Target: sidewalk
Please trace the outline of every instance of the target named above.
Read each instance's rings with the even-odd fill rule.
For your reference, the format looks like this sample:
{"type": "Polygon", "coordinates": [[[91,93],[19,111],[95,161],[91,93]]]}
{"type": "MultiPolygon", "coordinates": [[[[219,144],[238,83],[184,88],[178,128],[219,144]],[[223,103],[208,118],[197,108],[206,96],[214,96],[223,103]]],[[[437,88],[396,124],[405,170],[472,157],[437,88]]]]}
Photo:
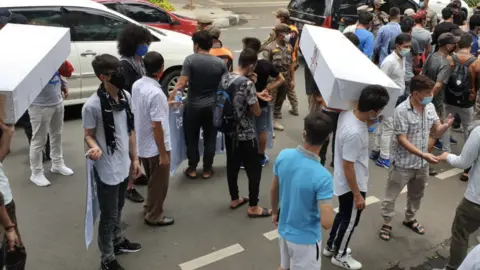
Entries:
{"type": "Polygon", "coordinates": [[[199,16],[208,16],[212,18],[214,23],[217,27],[224,28],[236,25],[240,22],[240,15],[236,14],[231,11],[226,10],[216,7],[210,7],[199,4],[194,4],[194,9],[190,10],[185,4],[175,3],[171,3],[175,7],[175,11],[173,13],[186,17],[190,18],[195,19],[199,16]]]}

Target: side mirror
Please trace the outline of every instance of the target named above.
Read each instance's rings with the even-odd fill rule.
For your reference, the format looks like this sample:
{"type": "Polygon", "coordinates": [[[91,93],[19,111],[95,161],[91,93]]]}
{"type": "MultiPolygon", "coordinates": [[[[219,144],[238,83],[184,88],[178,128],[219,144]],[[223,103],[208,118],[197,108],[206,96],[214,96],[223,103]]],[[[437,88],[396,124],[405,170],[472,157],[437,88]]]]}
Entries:
{"type": "Polygon", "coordinates": [[[182,24],[177,20],[171,20],[170,23],[171,26],[174,26],[182,24]]]}

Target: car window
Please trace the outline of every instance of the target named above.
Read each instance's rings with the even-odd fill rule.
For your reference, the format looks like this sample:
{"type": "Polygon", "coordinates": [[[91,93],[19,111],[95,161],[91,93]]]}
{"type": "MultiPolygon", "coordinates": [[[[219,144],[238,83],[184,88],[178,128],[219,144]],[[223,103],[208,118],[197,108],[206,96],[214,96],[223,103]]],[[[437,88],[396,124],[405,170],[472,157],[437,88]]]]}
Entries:
{"type": "Polygon", "coordinates": [[[15,9],[10,9],[11,12],[21,14],[26,17],[29,21],[31,23],[39,25],[64,27],[66,26],[62,17],[62,14],[59,7],[49,7],[45,8],[41,8],[15,9]]]}
{"type": "Polygon", "coordinates": [[[329,0],[292,0],[289,4],[288,9],[297,10],[302,11],[300,12],[308,13],[316,15],[325,16],[326,6],[326,4],[333,2],[329,0]]]}
{"type": "Polygon", "coordinates": [[[108,8],[115,11],[118,11],[117,7],[117,3],[105,3],[104,5],[108,8]]]}
{"type": "Polygon", "coordinates": [[[339,5],[337,13],[338,12],[340,16],[347,16],[352,15],[356,17],[358,13],[357,8],[364,5],[369,5],[370,1],[368,0],[342,0],[344,1],[339,1],[340,3],[340,7],[339,5]]]}
{"type": "Polygon", "coordinates": [[[124,28],[129,22],[119,17],[117,17],[112,14],[98,10],[78,8],[68,8],[65,15],[66,21],[71,29],[72,41],[115,41],[124,28]]]}
{"type": "Polygon", "coordinates": [[[131,18],[136,21],[144,23],[169,23],[170,19],[169,15],[165,12],[163,10],[152,7],[148,5],[140,4],[122,4],[122,6],[125,11],[125,15],[131,18]]]}
{"type": "Polygon", "coordinates": [[[396,0],[386,0],[384,5],[382,5],[381,10],[386,12],[388,15],[390,8],[394,7],[398,7],[399,8],[401,13],[399,14],[403,15],[405,10],[410,8],[416,11],[417,9],[416,3],[415,5],[413,2],[414,1],[396,0]]]}

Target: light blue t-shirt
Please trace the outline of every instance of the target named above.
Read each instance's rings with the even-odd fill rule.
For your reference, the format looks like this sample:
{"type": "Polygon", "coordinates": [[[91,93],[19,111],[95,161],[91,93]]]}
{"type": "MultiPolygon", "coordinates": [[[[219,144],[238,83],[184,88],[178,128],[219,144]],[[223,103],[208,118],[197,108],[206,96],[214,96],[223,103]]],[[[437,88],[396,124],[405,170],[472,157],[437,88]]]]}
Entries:
{"type": "Polygon", "coordinates": [[[372,33],[365,29],[361,28],[357,28],[355,31],[355,35],[358,37],[359,41],[359,47],[362,52],[369,58],[372,59],[374,47],[374,36],[372,33]]]}
{"type": "Polygon", "coordinates": [[[296,244],[312,245],[321,240],[320,214],[318,202],[323,201],[330,202],[333,196],[333,178],[329,171],[322,166],[318,156],[310,152],[299,146],[298,148],[285,149],[281,151],[276,160],[274,167],[274,174],[279,178],[279,189],[280,213],[278,227],[279,234],[283,239],[296,244]]]}

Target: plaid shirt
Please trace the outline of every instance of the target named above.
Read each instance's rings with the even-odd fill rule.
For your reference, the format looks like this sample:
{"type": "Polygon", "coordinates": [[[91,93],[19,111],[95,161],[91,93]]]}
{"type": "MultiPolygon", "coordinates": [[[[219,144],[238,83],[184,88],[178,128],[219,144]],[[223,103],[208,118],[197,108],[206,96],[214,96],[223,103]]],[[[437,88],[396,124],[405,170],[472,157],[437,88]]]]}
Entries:
{"type": "Polygon", "coordinates": [[[394,118],[394,135],[392,140],[391,159],[394,163],[395,166],[407,169],[419,169],[424,167],[427,165],[427,161],[407,151],[403,146],[398,143],[397,136],[400,135],[405,134],[410,143],[423,152],[427,152],[430,131],[436,121],[439,121],[434,105],[430,103],[425,106],[422,115],[415,111],[410,102],[410,97],[396,107],[394,118]]]}

